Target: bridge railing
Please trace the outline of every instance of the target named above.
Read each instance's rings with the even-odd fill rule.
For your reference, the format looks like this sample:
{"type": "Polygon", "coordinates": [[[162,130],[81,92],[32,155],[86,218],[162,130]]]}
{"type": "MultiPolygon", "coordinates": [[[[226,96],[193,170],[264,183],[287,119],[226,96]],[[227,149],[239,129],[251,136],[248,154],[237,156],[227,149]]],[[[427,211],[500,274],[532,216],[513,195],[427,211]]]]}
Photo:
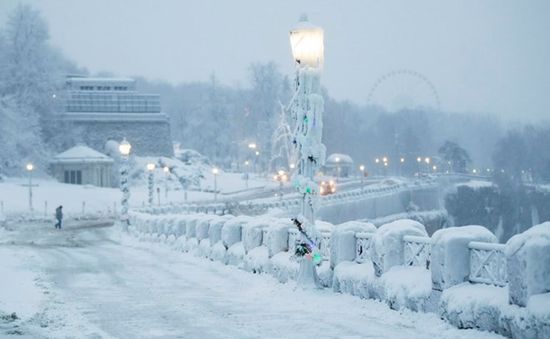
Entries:
{"type": "Polygon", "coordinates": [[[356,242],[356,246],[355,251],[356,252],[355,261],[358,263],[363,263],[369,260],[369,254],[373,233],[362,232],[362,233],[355,233],[356,242]]]}
{"type": "Polygon", "coordinates": [[[416,266],[423,267],[429,270],[430,266],[431,246],[431,238],[427,237],[414,236],[410,235],[403,236],[403,242],[404,264],[406,266],[416,266]]]}
{"type": "Polygon", "coordinates": [[[507,283],[507,275],[506,258],[504,253],[505,245],[492,243],[478,242],[471,241],[468,245],[470,253],[470,268],[469,281],[475,283],[483,283],[498,286],[505,286],[507,283]]]}

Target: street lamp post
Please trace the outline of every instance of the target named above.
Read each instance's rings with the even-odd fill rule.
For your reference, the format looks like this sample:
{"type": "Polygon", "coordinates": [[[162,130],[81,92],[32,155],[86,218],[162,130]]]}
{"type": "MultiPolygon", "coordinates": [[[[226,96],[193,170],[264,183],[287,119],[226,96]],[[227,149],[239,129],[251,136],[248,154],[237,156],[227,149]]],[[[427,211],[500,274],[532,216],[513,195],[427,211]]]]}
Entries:
{"type": "Polygon", "coordinates": [[[288,176],[286,172],[283,170],[279,170],[275,176],[274,175],[274,180],[279,182],[279,200],[282,200],[283,196],[283,187],[284,183],[288,180],[288,176]]]}
{"type": "Polygon", "coordinates": [[[336,157],[335,160],[336,164],[337,168],[336,166],[337,174],[337,183],[341,182],[340,181],[340,171],[341,173],[340,160],[341,160],[340,157],[336,157]]]}
{"type": "Polygon", "coordinates": [[[360,173],[361,181],[361,192],[363,192],[364,188],[364,181],[365,167],[364,165],[360,165],[359,168],[361,175],[360,173]]]}
{"type": "Polygon", "coordinates": [[[248,183],[249,177],[249,165],[250,163],[247,159],[244,164],[245,164],[245,172],[243,176],[245,181],[245,186],[248,190],[249,186],[249,181],[248,183]]]}
{"type": "Polygon", "coordinates": [[[219,173],[219,169],[216,167],[215,166],[212,170],[212,173],[214,177],[214,201],[217,201],[218,190],[217,189],[217,177],[219,173]]]}
{"type": "Polygon", "coordinates": [[[294,125],[293,138],[299,160],[293,182],[298,191],[302,195],[301,208],[301,213],[294,221],[301,234],[301,255],[300,268],[297,281],[302,287],[321,287],[315,266],[321,260],[318,243],[321,237],[315,225],[315,213],[318,197],[318,185],[314,180],[314,176],[319,167],[324,164],[326,153],[326,148],[321,141],[323,124],[322,117],[324,106],[324,101],[321,95],[320,75],[324,54],[323,29],[313,25],[307,21],[307,17],[303,15],[297,27],[290,31],[290,41],[297,71],[296,70],[295,88],[296,92],[291,103],[291,114],[294,125]]]}
{"type": "Polygon", "coordinates": [[[165,203],[167,203],[168,199],[168,179],[170,174],[170,170],[168,166],[164,166],[163,169],[163,170],[165,174],[165,203]]]}
{"type": "Polygon", "coordinates": [[[121,155],[120,178],[120,188],[122,193],[121,204],[121,220],[126,228],[129,224],[129,218],[128,214],[130,193],[129,186],[129,167],[128,162],[131,149],[131,144],[124,138],[119,145],[119,151],[121,155]]]}
{"type": "Polygon", "coordinates": [[[156,167],[157,166],[153,163],[148,163],[146,166],[148,173],[148,202],[149,206],[153,206],[154,192],[154,171],[156,167]]]}
{"type": "Polygon", "coordinates": [[[32,214],[33,210],[33,201],[32,182],[32,173],[34,169],[34,165],[32,163],[28,163],[26,166],[26,169],[29,174],[28,179],[28,184],[29,188],[28,195],[29,205],[29,209],[32,214]]]}

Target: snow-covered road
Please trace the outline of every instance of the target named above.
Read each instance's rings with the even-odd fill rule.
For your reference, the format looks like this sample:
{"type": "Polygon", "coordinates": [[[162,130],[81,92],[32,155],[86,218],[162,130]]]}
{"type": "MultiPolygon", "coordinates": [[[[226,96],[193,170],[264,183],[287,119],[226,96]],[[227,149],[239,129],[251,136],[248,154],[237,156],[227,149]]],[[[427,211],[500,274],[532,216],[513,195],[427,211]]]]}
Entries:
{"type": "MultiPolygon", "coordinates": [[[[295,290],[292,283],[282,285],[267,275],[253,275],[232,267],[194,257],[189,254],[179,253],[157,244],[142,243],[118,232],[114,228],[98,227],[67,229],[58,232],[45,226],[39,228],[30,226],[0,233],[0,260],[11,262],[11,274],[3,277],[9,286],[10,279],[32,280],[43,297],[33,299],[36,305],[34,313],[13,322],[0,319],[0,336],[15,332],[31,337],[45,337],[188,338],[461,338],[496,338],[496,335],[472,330],[459,330],[445,323],[433,314],[391,311],[382,303],[334,293],[330,290],[314,291],[295,290]]],[[[0,312],[11,312],[1,301],[7,292],[0,292],[0,312]]],[[[15,291],[22,281],[12,281],[15,291]]]]}

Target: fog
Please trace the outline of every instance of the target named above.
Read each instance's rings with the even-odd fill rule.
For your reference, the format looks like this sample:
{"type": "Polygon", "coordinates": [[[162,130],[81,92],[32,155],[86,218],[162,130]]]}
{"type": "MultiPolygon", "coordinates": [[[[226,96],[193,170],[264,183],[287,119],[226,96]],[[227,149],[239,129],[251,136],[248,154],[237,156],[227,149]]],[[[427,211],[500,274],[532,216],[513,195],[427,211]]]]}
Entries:
{"type": "MultiPolygon", "coordinates": [[[[92,72],[106,71],[113,74],[163,80],[175,84],[197,81],[207,81],[212,73],[225,85],[247,87],[249,77],[247,70],[250,63],[274,61],[283,74],[290,75],[293,71],[287,32],[305,11],[311,21],[323,27],[326,35],[326,58],[322,82],[332,97],[338,100],[348,100],[364,105],[377,80],[392,71],[407,70],[419,73],[432,83],[439,97],[441,110],[452,112],[490,113],[507,120],[536,121],[546,118],[550,99],[550,67],[546,64],[550,58],[550,3],[546,1],[428,1],[296,1],[292,0],[266,1],[163,1],[127,0],[72,1],[45,0],[41,1],[24,1],[40,11],[49,25],[51,42],[71,60],[92,72]]],[[[431,106],[435,100],[423,81],[404,77],[394,77],[375,92],[372,102],[390,109],[407,103],[422,106],[431,106]]],[[[0,25],[5,24],[8,14],[21,0],[2,0],[0,4],[0,25]]]]}

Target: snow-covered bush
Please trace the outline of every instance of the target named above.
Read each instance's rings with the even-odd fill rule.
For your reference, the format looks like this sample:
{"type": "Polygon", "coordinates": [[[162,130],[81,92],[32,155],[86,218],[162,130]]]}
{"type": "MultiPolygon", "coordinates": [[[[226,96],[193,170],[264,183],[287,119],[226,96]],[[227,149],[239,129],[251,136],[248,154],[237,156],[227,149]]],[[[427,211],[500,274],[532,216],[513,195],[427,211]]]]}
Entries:
{"type": "Polygon", "coordinates": [[[428,235],[423,225],[414,220],[406,219],[402,219],[383,225],[377,229],[372,238],[372,244],[370,248],[370,256],[373,262],[375,270],[375,274],[379,276],[383,273],[388,271],[392,266],[403,265],[404,261],[403,236],[408,235],[427,237],[428,235]]]}
{"type": "Polygon", "coordinates": [[[269,217],[254,217],[247,225],[247,227],[243,228],[242,237],[245,253],[246,253],[262,244],[263,230],[269,227],[269,225],[278,222],[274,219],[269,217]]]}
{"type": "Polygon", "coordinates": [[[470,270],[470,254],[468,244],[472,241],[495,243],[497,240],[496,236],[486,228],[482,226],[471,225],[471,226],[452,227],[436,231],[432,237],[431,270],[434,289],[442,290],[463,282],[468,281],[470,270]]]}
{"type": "Polygon", "coordinates": [[[211,220],[208,232],[208,234],[210,241],[211,244],[213,245],[220,241],[221,241],[221,233],[223,226],[227,221],[235,217],[228,215],[226,215],[216,219],[211,220]]]}
{"type": "Polygon", "coordinates": [[[267,243],[269,256],[270,258],[280,252],[287,251],[288,249],[288,230],[294,226],[289,218],[289,220],[284,219],[280,219],[274,224],[270,225],[267,235],[267,243]]]}
{"type": "Polygon", "coordinates": [[[439,314],[450,323],[459,328],[477,328],[482,330],[500,332],[500,319],[502,310],[507,307],[507,289],[503,287],[499,287],[483,284],[462,283],[443,290],[439,304],[439,314]]]}
{"type": "Polygon", "coordinates": [[[344,261],[352,261],[355,259],[356,251],[356,244],[355,233],[363,232],[367,232],[371,233],[376,231],[376,227],[370,223],[355,221],[349,221],[335,226],[331,234],[330,247],[330,264],[332,268],[344,261]]]}
{"type": "Polygon", "coordinates": [[[505,252],[507,259],[507,268],[509,280],[510,295],[509,296],[510,302],[522,306],[526,306],[530,296],[542,293],[550,292],[550,221],[534,226],[526,231],[511,238],[506,245],[505,252]]]}
{"type": "Polygon", "coordinates": [[[371,287],[375,278],[373,265],[371,261],[361,264],[348,261],[342,261],[334,267],[332,286],[334,291],[358,296],[362,298],[371,298],[371,287]]]}
{"type": "Polygon", "coordinates": [[[402,266],[393,266],[376,281],[375,285],[379,286],[378,293],[378,297],[383,300],[393,309],[408,308],[415,311],[425,311],[432,291],[432,284],[430,271],[422,267],[414,266],[410,267],[402,266]]]}

